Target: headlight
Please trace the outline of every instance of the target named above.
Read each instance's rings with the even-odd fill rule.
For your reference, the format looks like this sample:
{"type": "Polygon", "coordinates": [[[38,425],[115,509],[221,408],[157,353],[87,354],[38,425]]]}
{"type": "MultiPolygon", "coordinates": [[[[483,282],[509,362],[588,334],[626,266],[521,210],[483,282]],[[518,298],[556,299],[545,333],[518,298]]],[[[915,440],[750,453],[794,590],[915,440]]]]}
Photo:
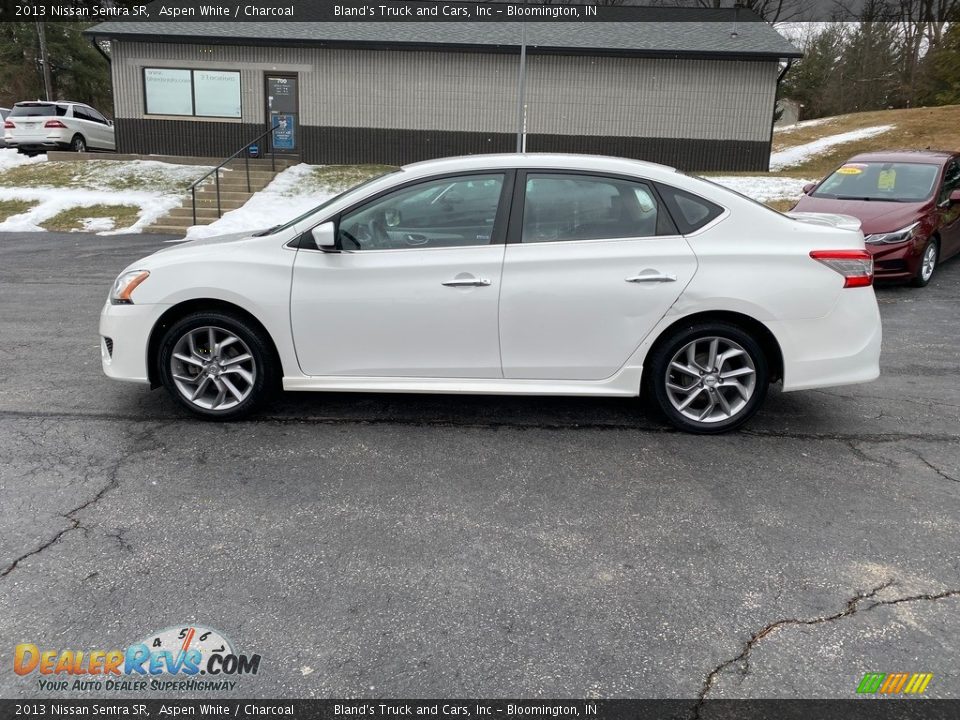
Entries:
{"type": "Polygon", "coordinates": [[[913,238],[914,234],[920,223],[916,223],[896,231],[888,233],[882,233],[867,235],[864,241],[869,244],[894,244],[904,242],[913,238]]]}
{"type": "Polygon", "coordinates": [[[132,304],[131,294],[133,290],[149,277],[149,271],[141,270],[136,270],[121,274],[116,280],[110,293],[110,302],[113,304],[132,304]]]}

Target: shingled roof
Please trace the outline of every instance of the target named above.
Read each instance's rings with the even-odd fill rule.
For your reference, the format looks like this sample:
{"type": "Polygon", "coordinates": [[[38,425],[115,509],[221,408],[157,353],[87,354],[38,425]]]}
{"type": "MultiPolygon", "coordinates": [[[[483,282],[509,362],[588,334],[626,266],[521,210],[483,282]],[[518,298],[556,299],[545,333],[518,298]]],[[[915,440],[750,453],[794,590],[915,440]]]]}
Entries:
{"type": "Polygon", "coordinates": [[[520,46],[522,26],[526,28],[526,41],[529,52],[584,55],[596,54],[762,58],[798,58],[802,54],[769,24],[758,21],[739,22],[686,20],[675,22],[272,22],[104,22],[85,31],[93,37],[171,43],[202,42],[206,44],[285,45],[404,49],[427,48],[501,52],[511,52],[520,46]]]}

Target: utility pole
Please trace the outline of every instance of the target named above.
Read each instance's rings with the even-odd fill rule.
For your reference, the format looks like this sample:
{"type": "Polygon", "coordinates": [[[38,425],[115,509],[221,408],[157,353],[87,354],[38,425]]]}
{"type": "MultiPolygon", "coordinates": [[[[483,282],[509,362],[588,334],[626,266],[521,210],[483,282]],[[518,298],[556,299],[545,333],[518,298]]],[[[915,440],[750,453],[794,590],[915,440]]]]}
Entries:
{"type": "Polygon", "coordinates": [[[45,99],[48,101],[52,100],[52,87],[49,62],[45,33],[44,23],[40,21],[36,21],[37,32],[38,34],[42,67],[45,93],[45,99]]]}
{"type": "Polygon", "coordinates": [[[522,32],[518,87],[517,124],[517,132],[516,153],[526,152],[526,128],[525,105],[525,85],[526,63],[526,35],[525,22],[521,20],[522,32]]]}

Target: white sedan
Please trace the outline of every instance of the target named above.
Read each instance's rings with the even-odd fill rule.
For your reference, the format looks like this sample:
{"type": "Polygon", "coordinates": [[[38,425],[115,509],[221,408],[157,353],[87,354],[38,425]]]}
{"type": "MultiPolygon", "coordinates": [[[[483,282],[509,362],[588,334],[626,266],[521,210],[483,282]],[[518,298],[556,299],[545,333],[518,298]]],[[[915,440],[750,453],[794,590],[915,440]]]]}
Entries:
{"type": "Polygon", "coordinates": [[[102,367],[109,377],[165,387],[180,404],[201,417],[232,420],[255,410],[273,390],[600,396],[636,396],[646,391],[671,424],[689,432],[717,433],[743,425],[761,405],[771,382],[781,381],[787,391],[871,381],[878,377],[882,326],[873,289],[873,267],[856,219],[832,215],[785,216],[725,188],[660,165],[606,157],[527,154],[464,157],[417,163],[355,187],[296,219],[261,232],[186,242],[135,262],[119,275],[101,314],[102,367]]]}

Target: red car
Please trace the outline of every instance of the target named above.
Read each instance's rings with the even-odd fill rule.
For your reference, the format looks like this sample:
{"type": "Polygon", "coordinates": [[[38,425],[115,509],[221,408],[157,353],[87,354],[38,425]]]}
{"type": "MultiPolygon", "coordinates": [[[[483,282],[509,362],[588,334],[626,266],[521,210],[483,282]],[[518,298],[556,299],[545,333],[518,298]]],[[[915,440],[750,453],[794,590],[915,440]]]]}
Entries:
{"type": "Polygon", "coordinates": [[[960,153],[945,151],[900,151],[857,154],[819,182],[805,186],[803,195],[793,210],[850,215],[860,220],[867,248],[873,255],[877,280],[907,281],[918,287],[926,286],[940,262],[960,252],[960,153]]]}

